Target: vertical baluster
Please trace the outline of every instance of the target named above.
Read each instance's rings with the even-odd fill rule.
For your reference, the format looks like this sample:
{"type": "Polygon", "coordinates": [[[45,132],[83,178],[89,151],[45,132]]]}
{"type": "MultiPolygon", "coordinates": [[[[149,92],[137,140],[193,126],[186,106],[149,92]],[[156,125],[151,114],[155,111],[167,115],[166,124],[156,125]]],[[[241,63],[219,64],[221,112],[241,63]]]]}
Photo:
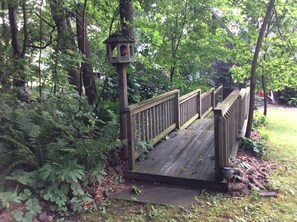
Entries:
{"type": "Polygon", "coordinates": [[[166,129],[169,125],[169,124],[168,121],[169,123],[168,114],[168,105],[169,101],[166,101],[165,106],[165,121],[166,129]]]}
{"type": "Polygon", "coordinates": [[[153,139],[155,137],[156,133],[156,122],[155,113],[155,109],[156,107],[155,106],[151,108],[151,124],[152,122],[151,129],[151,139],[153,139]]]}
{"type": "Polygon", "coordinates": [[[162,131],[162,123],[163,125],[162,119],[161,108],[162,110],[163,103],[159,105],[158,108],[157,117],[158,115],[158,125],[157,132],[159,135],[162,131]]]}
{"type": "Polygon", "coordinates": [[[169,100],[169,105],[168,103],[169,107],[168,105],[169,111],[168,109],[169,121],[169,125],[173,124],[172,123],[172,110],[173,112],[172,107],[172,100],[173,99],[169,100]]]}
{"type": "Polygon", "coordinates": [[[145,110],[145,115],[146,129],[145,128],[146,134],[146,141],[149,141],[150,140],[149,133],[149,110],[145,110]]]}
{"type": "Polygon", "coordinates": [[[174,120],[176,124],[176,128],[179,129],[180,129],[180,124],[181,126],[180,119],[180,113],[179,98],[179,92],[177,92],[175,97],[173,101],[174,103],[173,105],[175,106],[173,107],[175,111],[173,112],[175,113],[174,120]]]}
{"type": "Polygon", "coordinates": [[[199,116],[200,120],[201,118],[201,91],[198,92],[197,101],[198,105],[197,108],[197,112],[199,116]]]}

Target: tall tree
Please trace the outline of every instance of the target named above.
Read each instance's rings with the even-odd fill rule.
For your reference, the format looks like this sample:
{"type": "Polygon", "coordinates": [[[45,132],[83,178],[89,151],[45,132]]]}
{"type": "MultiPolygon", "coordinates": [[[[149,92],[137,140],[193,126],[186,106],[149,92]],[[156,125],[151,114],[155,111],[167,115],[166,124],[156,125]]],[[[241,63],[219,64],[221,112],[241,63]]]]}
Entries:
{"type": "Polygon", "coordinates": [[[253,59],[251,72],[250,83],[250,100],[249,113],[247,126],[246,137],[250,138],[251,134],[252,126],[254,111],[255,100],[256,82],[256,71],[258,59],[262,43],[263,38],[266,30],[267,25],[271,17],[271,14],[274,6],[275,0],[270,0],[269,4],[267,8],[266,14],[263,21],[258,38],[253,59]]]}
{"type": "Polygon", "coordinates": [[[96,88],[93,70],[93,67],[91,61],[91,55],[89,41],[86,29],[87,26],[86,13],[87,0],[85,0],[83,4],[78,3],[78,8],[76,14],[76,23],[77,35],[78,47],[83,56],[83,60],[81,66],[81,71],[83,83],[85,90],[86,95],[90,104],[93,104],[94,101],[96,96],[96,88]]]}
{"type": "Polygon", "coordinates": [[[120,5],[120,15],[121,27],[124,34],[134,39],[134,17],[133,4],[133,0],[121,0],[119,1],[120,5]]]}
{"type": "MultiPolygon", "coordinates": [[[[69,15],[65,8],[64,1],[58,0],[49,0],[51,8],[51,13],[57,29],[58,33],[57,42],[59,52],[60,51],[66,56],[73,56],[77,50],[77,48],[75,40],[69,18],[69,15]]],[[[79,62],[76,60],[72,60],[72,64],[69,64],[69,60],[64,65],[67,70],[69,79],[69,83],[75,87],[76,91],[81,92],[81,88],[80,84],[81,84],[79,72],[79,62]]]]}
{"type": "Polygon", "coordinates": [[[19,88],[20,97],[24,96],[25,95],[20,95],[26,92],[25,88],[26,80],[26,76],[24,70],[24,62],[23,60],[25,56],[27,46],[28,38],[27,22],[26,7],[26,1],[23,1],[23,3],[21,7],[22,11],[23,19],[23,31],[24,35],[23,40],[23,44],[21,44],[20,38],[20,34],[18,25],[19,23],[17,13],[18,15],[18,1],[12,1],[8,3],[8,10],[10,27],[11,35],[11,41],[13,56],[14,68],[13,80],[13,84],[14,86],[19,88]]]}

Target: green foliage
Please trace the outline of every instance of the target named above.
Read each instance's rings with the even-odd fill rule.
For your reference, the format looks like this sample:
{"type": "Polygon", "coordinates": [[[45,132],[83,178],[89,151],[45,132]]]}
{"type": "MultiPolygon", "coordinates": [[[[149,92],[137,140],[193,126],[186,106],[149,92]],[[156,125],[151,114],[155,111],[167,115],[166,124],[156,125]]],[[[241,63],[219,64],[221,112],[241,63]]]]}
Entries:
{"type": "Polygon", "coordinates": [[[292,106],[297,107],[297,98],[291,98],[288,102],[289,106],[292,106]]]}
{"type": "Polygon", "coordinates": [[[6,208],[12,203],[24,202],[27,210],[24,214],[14,213],[16,220],[34,217],[39,209],[32,207],[36,202],[36,198],[41,198],[50,203],[53,210],[61,212],[78,211],[82,210],[82,205],[88,203],[92,198],[83,188],[90,183],[88,176],[94,176],[100,182],[105,175],[102,166],[110,149],[122,147],[123,142],[117,140],[119,127],[116,115],[112,111],[101,109],[105,114],[105,121],[100,120],[98,116],[87,103],[85,99],[71,95],[50,96],[40,104],[33,101],[29,104],[19,102],[12,95],[2,94],[0,104],[0,119],[1,123],[0,130],[0,169],[8,175],[6,179],[17,182],[23,188],[28,188],[18,194],[8,194],[1,198],[2,206],[6,208]]]}
{"type": "Polygon", "coordinates": [[[41,207],[38,199],[34,197],[32,197],[32,194],[30,190],[26,189],[24,189],[24,191],[19,193],[15,192],[2,192],[0,196],[1,206],[5,209],[6,209],[16,204],[20,204],[20,203],[24,202],[24,209],[23,211],[15,210],[12,211],[12,215],[16,221],[25,222],[29,222],[33,221],[33,218],[41,212],[41,207]]]}
{"type": "Polygon", "coordinates": [[[255,113],[254,111],[253,126],[254,128],[258,128],[266,125],[267,123],[266,118],[263,114],[258,111],[256,111],[255,113]]]}
{"type": "Polygon", "coordinates": [[[9,208],[11,204],[16,203],[21,203],[21,199],[17,194],[16,192],[1,192],[0,198],[1,204],[2,207],[5,208],[9,208]]]}
{"type": "Polygon", "coordinates": [[[285,88],[282,92],[281,90],[281,97],[280,95],[281,100],[290,106],[297,106],[297,89],[295,88],[290,88],[289,87],[285,88]]]}
{"type": "Polygon", "coordinates": [[[7,95],[3,95],[0,104],[1,110],[1,122],[0,131],[3,136],[0,136],[0,146],[1,150],[0,167],[6,168],[8,172],[16,168],[24,166],[28,169],[38,169],[46,163],[53,161],[58,164],[62,164],[71,160],[77,160],[89,169],[93,167],[99,162],[104,160],[106,152],[112,148],[119,147],[123,144],[117,141],[118,129],[117,116],[108,110],[109,122],[102,122],[95,113],[91,111],[84,99],[77,97],[62,96],[56,97],[49,97],[42,103],[23,104],[16,101],[12,104],[13,98],[7,95]]]}
{"type": "MultiPolygon", "coordinates": [[[[272,90],[277,91],[282,90],[286,87],[292,87],[296,86],[296,72],[297,68],[296,58],[293,57],[296,50],[297,31],[291,28],[296,18],[296,2],[289,0],[286,4],[276,1],[272,17],[268,24],[268,28],[264,36],[263,42],[259,56],[257,67],[257,83],[259,88],[261,88],[261,75],[265,77],[266,86],[268,91],[272,90]]],[[[224,18],[229,25],[235,24],[237,29],[229,40],[232,47],[231,59],[234,65],[232,69],[232,73],[233,79],[237,82],[243,82],[250,77],[251,63],[256,45],[257,38],[259,34],[261,23],[259,22],[263,17],[268,6],[263,2],[254,2],[248,1],[242,2],[228,1],[229,7],[224,8],[225,14],[224,18]]]]}
{"type": "Polygon", "coordinates": [[[256,141],[248,138],[242,137],[241,140],[241,148],[243,148],[243,149],[251,152],[257,156],[260,157],[266,156],[267,154],[267,148],[264,144],[259,141],[256,141]]]}

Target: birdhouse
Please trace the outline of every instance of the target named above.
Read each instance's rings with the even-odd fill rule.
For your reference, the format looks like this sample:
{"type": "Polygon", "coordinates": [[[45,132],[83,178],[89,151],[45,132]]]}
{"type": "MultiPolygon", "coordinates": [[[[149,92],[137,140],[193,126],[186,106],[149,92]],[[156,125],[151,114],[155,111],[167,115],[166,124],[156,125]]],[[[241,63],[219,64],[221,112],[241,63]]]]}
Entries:
{"type": "Polygon", "coordinates": [[[107,46],[107,62],[111,63],[112,64],[127,63],[134,62],[134,43],[135,41],[131,38],[125,35],[121,32],[118,32],[111,34],[108,39],[107,38],[104,42],[107,46]]]}

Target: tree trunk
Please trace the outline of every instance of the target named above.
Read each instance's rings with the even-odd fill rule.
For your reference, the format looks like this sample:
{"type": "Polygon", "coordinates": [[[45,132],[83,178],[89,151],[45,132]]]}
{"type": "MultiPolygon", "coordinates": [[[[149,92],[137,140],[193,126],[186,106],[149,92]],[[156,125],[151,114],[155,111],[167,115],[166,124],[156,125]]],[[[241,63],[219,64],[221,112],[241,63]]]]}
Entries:
{"type": "Polygon", "coordinates": [[[11,37],[11,42],[13,55],[14,69],[13,84],[15,87],[19,87],[23,89],[25,89],[25,78],[24,67],[21,60],[25,53],[21,51],[20,44],[20,40],[18,26],[17,11],[18,5],[13,3],[9,3],[8,6],[9,21],[10,25],[11,37]]]}
{"type": "Polygon", "coordinates": [[[170,69],[170,81],[173,81],[173,79],[175,72],[176,66],[176,62],[174,58],[174,63],[172,67],[170,69]]]}
{"type": "Polygon", "coordinates": [[[1,7],[2,11],[1,15],[2,21],[2,37],[6,47],[9,43],[9,36],[8,34],[9,30],[7,24],[5,22],[6,17],[5,14],[5,10],[7,10],[7,5],[4,0],[2,0],[1,7]]]}
{"type": "Polygon", "coordinates": [[[272,12],[275,0],[270,0],[266,13],[260,32],[258,38],[256,47],[252,64],[251,74],[250,81],[250,100],[249,113],[247,127],[246,135],[244,135],[248,138],[250,138],[252,127],[254,111],[255,100],[256,80],[256,71],[259,54],[261,48],[262,42],[266,28],[271,16],[271,12],[272,12]]]}
{"type": "Polygon", "coordinates": [[[81,65],[81,68],[83,83],[85,90],[86,95],[88,99],[89,104],[93,104],[96,97],[96,88],[94,76],[93,69],[91,62],[91,56],[89,42],[86,29],[86,17],[85,13],[87,0],[85,0],[85,3],[83,8],[81,4],[78,5],[78,9],[76,15],[76,23],[77,35],[78,47],[80,51],[83,55],[83,61],[81,65]]]}
{"type": "MultiPolygon", "coordinates": [[[[65,10],[63,6],[63,1],[57,0],[50,0],[51,13],[54,21],[57,28],[59,39],[57,40],[59,47],[59,51],[60,51],[67,56],[74,56],[69,54],[69,52],[71,52],[75,53],[77,49],[75,42],[75,40],[72,34],[72,29],[69,22],[67,20],[67,16],[65,10]]],[[[76,91],[80,93],[80,83],[79,66],[78,62],[74,62],[73,64],[63,64],[67,69],[68,74],[69,82],[71,85],[75,86],[76,91]]]]}
{"type": "Polygon", "coordinates": [[[264,111],[263,113],[266,118],[267,114],[267,97],[266,86],[265,77],[263,73],[261,77],[262,83],[262,87],[264,95],[264,111]]]}
{"type": "Polygon", "coordinates": [[[120,16],[122,32],[126,35],[133,39],[134,39],[134,19],[133,4],[133,0],[120,0],[120,16]]]}

